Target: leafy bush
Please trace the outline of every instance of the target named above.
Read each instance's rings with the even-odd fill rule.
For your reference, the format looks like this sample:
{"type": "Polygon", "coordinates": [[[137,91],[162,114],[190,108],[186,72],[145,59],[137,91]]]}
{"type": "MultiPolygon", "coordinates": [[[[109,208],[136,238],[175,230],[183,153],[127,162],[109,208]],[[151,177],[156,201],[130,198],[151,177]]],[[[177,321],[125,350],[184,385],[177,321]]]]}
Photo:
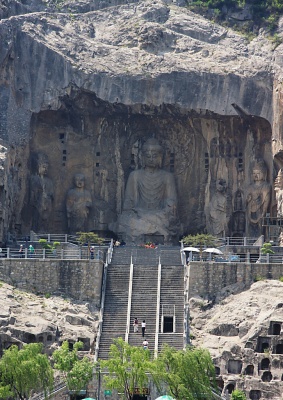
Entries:
{"type": "Polygon", "coordinates": [[[265,278],[260,275],[255,275],[254,280],[254,282],[256,282],[264,280],[265,278]]]}
{"type": "Polygon", "coordinates": [[[263,244],[260,250],[262,255],[263,253],[264,255],[268,254],[274,254],[274,251],[272,249],[272,243],[268,242],[267,242],[263,244]]]}
{"type": "MultiPolygon", "coordinates": [[[[219,23],[225,19],[227,13],[227,9],[240,9],[247,5],[249,5],[253,23],[249,31],[254,31],[255,28],[259,29],[261,27],[268,28],[272,33],[278,28],[278,20],[283,11],[283,4],[282,0],[243,0],[191,0],[191,1],[188,7],[198,13],[202,13],[209,10],[219,10],[213,13],[219,23]]],[[[226,23],[230,23],[229,19],[226,19],[226,23]]],[[[239,30],[241,30],[241,26],[239,26],[239,30]]]]}
{"type": "Polygon", "coordinates": [[[242,391],[237,389],[233,391],[231,397],[232,400],[245,400],[247,399],[245,393],[242,391]]]}
{"type": "Polygon", "coordinates": [[[53,251],[54,250],[59,246],[60,246],[60,242],[55,241],[52,243],[47,242],[47,240],[45,239],[39,239],[39,244],[41,244],[44,249],[53,251]]]}

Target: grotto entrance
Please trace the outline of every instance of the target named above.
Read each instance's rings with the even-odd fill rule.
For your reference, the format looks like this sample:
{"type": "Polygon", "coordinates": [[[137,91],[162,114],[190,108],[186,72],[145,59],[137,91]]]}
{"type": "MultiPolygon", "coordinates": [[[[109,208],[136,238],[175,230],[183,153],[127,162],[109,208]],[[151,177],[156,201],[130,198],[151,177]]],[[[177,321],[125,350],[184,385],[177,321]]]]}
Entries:
{"type": "MultiPolygon", "coordinates": [[[[32,137],[30,143],[30,152],[27,156],[27,163],[36,182],[37,170],[33,162],[34,156],[44,153],[48,168],[45,175],[50,185],[49,199],[52,206],[42,222],[34,217],[34,210],[41,208],[41,200],[35,196],[33,203],[28,201],[32,192],[31,182],[26,174],[25,193],[22,197],[20,206],[15,211],[17,221],[21,219],[21,229],[28,232],[36,226],[38,230],[56,233],[66,233],[70,227],[66,201],[67,192],[76,189],[73,178],[78,172],[84,176],[84,196],[88,198],[88,204],[84,204],[87,216],[84,227],[85,231],[98,231],[120,233],[117,223],[124,206],[125,188],[131,172],[143,169],[143,162],[141,149],[146,140],[153,137],[161,144],[163,154],[161,170],[171,174],[175,182],[177,202],[176,206],[168,201],[164,207],[168,207],[176,220],[175,226],[170,226],[170,234],[177,244],[182,233],[193,234],[206,228],[208,232],[216,235],[237,236],[252,236],[259,232],[251,232],[244,209],[245,190],[252,182],[252,160],[263,159],[267,170],[266,182],[272,182],[273,160],[271,146],[271,130],[269,122],[259,117],[249,116],[241,117],[237,115],[228,116],[220,115],[204,110],[195,111],[181,108],[177,105],[163,104],[159,106],[112,104],[101,100],[94,94],[73,89],[69,95],[60,99],[61,105],[59,110],[45,110],[33,115],[31,125],[32,137]],[[254,143],[252,149],[248,143],[254,143]]],[[[163,232],[144,231],[146,241],[151,234],[150,241],[162,243],[163,232]]]]}

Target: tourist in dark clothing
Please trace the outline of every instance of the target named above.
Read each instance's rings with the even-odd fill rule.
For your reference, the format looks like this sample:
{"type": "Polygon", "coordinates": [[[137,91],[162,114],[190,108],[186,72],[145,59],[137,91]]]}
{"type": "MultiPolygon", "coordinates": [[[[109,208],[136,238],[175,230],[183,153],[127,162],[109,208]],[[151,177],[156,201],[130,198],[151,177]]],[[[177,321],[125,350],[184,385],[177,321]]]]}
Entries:
{"type": "Polygon", "coordinates": [[[146,329],[146,323],[144,319],[142,322],[142,337],[144,337],[146,329]]]}

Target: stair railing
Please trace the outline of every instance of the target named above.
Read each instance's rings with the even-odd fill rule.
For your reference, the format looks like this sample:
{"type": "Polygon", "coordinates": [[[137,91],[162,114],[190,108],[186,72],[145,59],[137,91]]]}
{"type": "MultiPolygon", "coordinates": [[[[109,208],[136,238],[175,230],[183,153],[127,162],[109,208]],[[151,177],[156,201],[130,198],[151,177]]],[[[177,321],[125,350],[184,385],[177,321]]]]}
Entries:
{"type": "Polygon", "coordinates": [[[155,336],[155,340],[154,357],[157,358],[158,352],[158,345],[159,333],[159,329],[160,309],[160,300],[161,294],[160,296],[161,290],[161,262],[160,257],[159,255],[158,272],[157,291],[157,297],[156,316],[156,323],[155,336]]]}
{"type": "Polygon", "coordinates": [[[112,259],[113,251],[113,239],[111,239],[110,245],[107,252],[107,264],[110,264],[112,259]]]}
{"type": "Polygon", "coordinates": [[[129,334],[130,330],[131,323],[130,319],[131,313],[132,293],[133,279],[133,266],[134,268],[132,256],[131,254],[130,274],[129,279],[128,302],[127,315],[127,322],[125,336],[125,342],[128,343],[129,334]]]}
{"type": "Polygon", "coordinates": [[[101,292],[101,302],[99,316],[99,322],[96,341],[94,360],[96,362],[98,359],[100,340],[102,332],[103,319],[106,289],[107,275],[108,268],[108,264],[111,262],[113,250],[113,239],[111,239],[110,245],[108,250],[107,253],[106,260],[104,264],[103,280],[101,292]]]}

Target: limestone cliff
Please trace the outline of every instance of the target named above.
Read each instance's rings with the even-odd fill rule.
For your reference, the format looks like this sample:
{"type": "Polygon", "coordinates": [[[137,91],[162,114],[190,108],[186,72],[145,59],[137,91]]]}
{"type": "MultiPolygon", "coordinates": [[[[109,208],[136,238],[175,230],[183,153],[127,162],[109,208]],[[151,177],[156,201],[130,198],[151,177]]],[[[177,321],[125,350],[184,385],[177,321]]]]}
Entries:
{"type": "Polygon", "coordinates": [[[245,391],[248,399],[267,399],[278,400],[282,398],[282,301],[281,296],[283,284],[277,280],[255,282],[249,290],[242,291],[239,293],[235,292],[235,287],[226,287],[223,293],[219,293],[217,302],[214,306],[207,304],[199,298],[190,298],[192,344],[208,348],[215,362],[219,385],[223,388],[223,392],[231,393],[236,387],[245,391]]]}
{"type": "MultiPolygon", "coordinates": [[[[2,6],[0,63],[1,127],[0,135],[4,145],[9,148],[6,159],[6,178],[2,203],[7,212],[2,219],[3,239],[9,230],[17,236],[28,233],[30,229],[58,232],[67,231],[66,195],[72,184],[74,173],[84,173],[86,180],[86,189],[91,192],[93,201],[87,229],[117,231],[117,221],[123,205],[125,185],[131,170],[139,167],[139,153],[142,143],[154,133],[164,148],[164,168],[174,173],[178,192],[178,214],[182,224],[178,233],[203,230],[207,225],[208,207],[216,191],[216,183],[220,178],[228,183],[224,217],[228,235],[235,234],[234,202],[239,193],[244,194],[251,181],[251,161],[262,157],[267,164],[269,182],[273,183],[273,160],[276,160],[275,173],[281,165],[282,133],[281,111],[282,45],[275,48],[263,31],[251,42],[236,32],[214,24],[178,5],[183,2],[158,1],[113,1],[108,8],[105,2],[59,2],[61,7],[55,7],[55,2],[4,2],[2,6]],[[33,161],[39,153],[45,153],[49,161],[48,176],[54,188],[45,196],[50,198],[50,212],[42,226],[37,226],[38,203],[41,203],[40,192],[34,201],[31,174],[37,174],[33,161]]],[[[271,212],[276,202],[272,199],[269,207],[271,212]]],[[[241,234],[249,232],[243,224],[241,234]]],[[[43,190],[39,183],[38,192],[43,190]]]]}
{"type": "Polygon", "coordinates": [[[83,351],[90,352],[94,351],[95,342],[98,324],[98,310],[90,303],[80,302],[65,298],[50,296],[47,292],[45,296],[38,296],[34,294],[22,291],[7,284],[1,283],[0,292],[1,315],[0,316],[0,353],[14,344],[21,346],[25,343],[41,342],[45,350],[49,355],[66,340],[70,343],[73,344],[79,340],[84,343],[83,351]]]}

